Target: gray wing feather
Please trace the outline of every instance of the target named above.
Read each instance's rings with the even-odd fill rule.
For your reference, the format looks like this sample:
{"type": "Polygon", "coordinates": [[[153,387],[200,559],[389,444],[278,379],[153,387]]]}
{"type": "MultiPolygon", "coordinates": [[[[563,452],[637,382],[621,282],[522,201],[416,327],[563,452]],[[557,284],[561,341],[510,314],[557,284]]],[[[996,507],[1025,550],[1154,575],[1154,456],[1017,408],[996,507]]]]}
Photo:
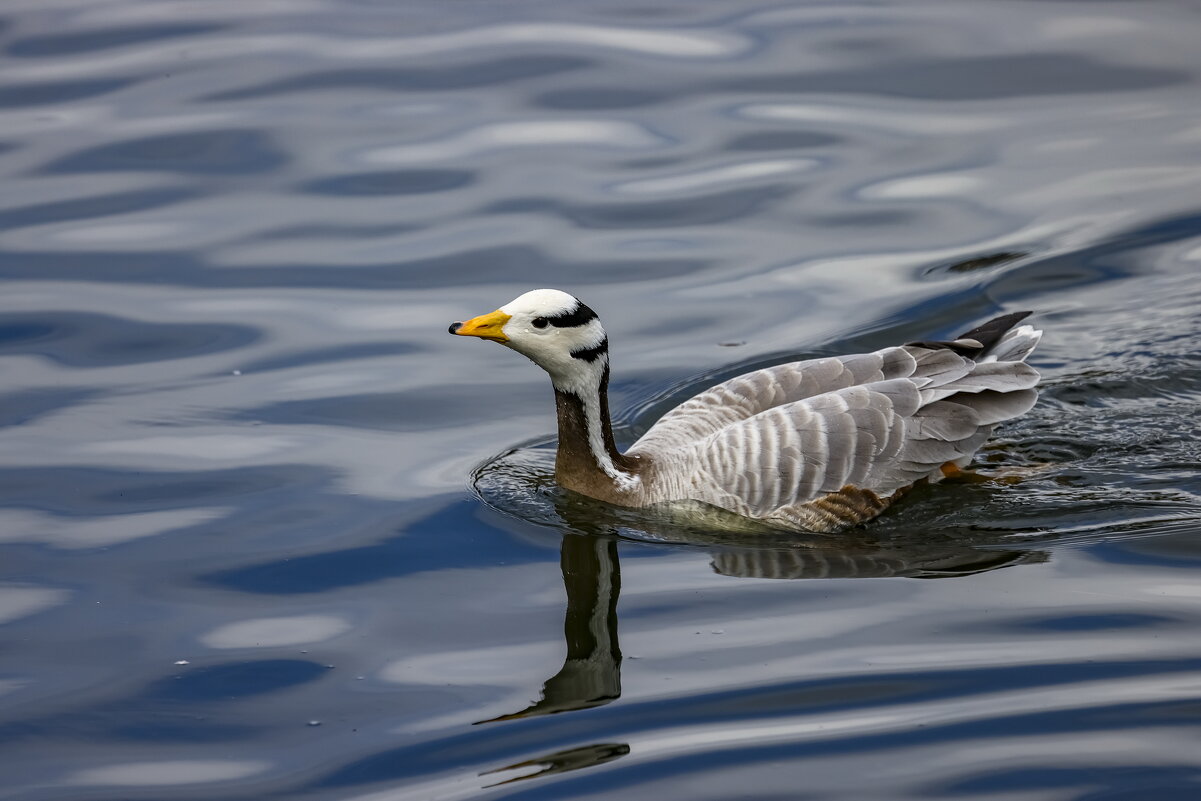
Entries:
{"type": "Polygon", "coordinates": [[[1010,392],[1034,388],[1041,377],[1036,369],[1022,362],[991,362],[974,364],[975,369],[951,382],[923,391],[923,400],[927,402],[940,399],[958,393],[973,393],[988,390],[1000,392],[1010,392]]]}
{"type": "Polygon", "coordinates": [[[921,407],[912,417],[912,436],[917,439],[935,439],[943,441],[959,441],[971,435],[980,427],[979,415],[974,408],[947,401],[940,401],[921,407]]]}
{"type": "Polygon", "coordinates": [[[1037,391],[1031,388],[1007,392],[992,390],[986,390],[976,393],[968,393],[954,396],[953,400],[947,400],[942,402],[960,404],[969,407],[975,411],[980,425],[991,425],[1020,416],[1030,410],[1034,405],[1038,396],[1037,391]]]}
{"type": "Polygon", "coordinates": [[[757,370],[733,378],[700,393],[664,415],[634,446],[632,450],[652,451],[679,447],[702,439],[738,421],[747,419],[770,409],[847,387],[915,375],[917,365],[913,354],[903,347],[893,347],[870,353],[800,361],[757,370]]]}
{"type": "Polygon", "coordinates": [[[927,379],[921,386],[938,387],[960,379],[969,374],[973,363],[949,350],[932,350],[918,349],[907,346],[915,356],[915,368],[914,375],[927,379]]]}
{"type": "Polygon", "coordinates": [[[663,418],[630,451],[670,452],[693,498],[748,516],[762,518],[852,485],[886,496],[925,477],[937,476],[942,464],[965,462],[983,444],[995,424],[1025,412],[1035,401],[1038,372],[1020,362],[977,363],[951,350],[907,346],[863,354],[782,365],[739,376],[697,396],[663,418]]]}
{"type": "Polygon", "coordinates": [[[919,390],[909,381],[907,394],[898,383],[880,382],[885,391],[875,391],[875,385],[854,386],[777,407],[732,425],[692,445],[684,460],[699,467],[692,479],[697,498],[751,517],[765,517],[780,508],[806,502],[852,483],[873,481],[881,454],[890,454],[894,461],[904,448],[904,419],[897,408],[917,408],[919,390]]]}

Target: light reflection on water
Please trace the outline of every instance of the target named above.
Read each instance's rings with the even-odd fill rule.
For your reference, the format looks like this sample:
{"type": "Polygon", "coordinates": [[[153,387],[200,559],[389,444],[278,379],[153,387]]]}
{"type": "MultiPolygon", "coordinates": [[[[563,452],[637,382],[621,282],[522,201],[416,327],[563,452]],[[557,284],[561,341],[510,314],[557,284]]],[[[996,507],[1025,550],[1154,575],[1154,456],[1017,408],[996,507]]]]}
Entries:
{"type": "Polygon", "coordinates": [[[0,688],[0,763],[8,798],[596,798],[1193,798],[1201,776],[1197,751],[1200,489],[1196,169],[1201,130],[1194,9],[1183,3],[891,3],[863,5],[430,4],[11,0],[0,13],[0,688]],[[554,408],[543,376],[511,353],[446,337],[445,326],[539,285],[571,289],[600,311],[612,338],[618,435],[627,444],[681,397],[753,366],[954,333],[1001,309],[1033,308],[1047,334],[1036,358],[1047,379],[1040,404],[983,452],[983,466],[1025,473],[1020,484],[925,487],[870,526],[833,538],[709,530],[588,504],[554,489],[547,446],[554,408]]]}

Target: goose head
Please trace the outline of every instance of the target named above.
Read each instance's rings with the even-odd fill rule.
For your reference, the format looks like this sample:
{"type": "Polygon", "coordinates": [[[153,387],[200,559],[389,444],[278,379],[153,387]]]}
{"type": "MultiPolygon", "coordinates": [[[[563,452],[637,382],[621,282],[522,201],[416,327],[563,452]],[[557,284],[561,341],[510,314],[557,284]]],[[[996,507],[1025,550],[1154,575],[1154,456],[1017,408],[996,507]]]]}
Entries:
{"type": "Polygon", "coordinates": [[[595,312],[571,294],[553,289],[537,289],[525,293],[493,312],[450,325],[449,333],[463,336],[473,336],[502,344],[524,355],[547,372],[557,390],[578,395],[597,391],[603,380],[608,362],[607,336],[595,312]]]}

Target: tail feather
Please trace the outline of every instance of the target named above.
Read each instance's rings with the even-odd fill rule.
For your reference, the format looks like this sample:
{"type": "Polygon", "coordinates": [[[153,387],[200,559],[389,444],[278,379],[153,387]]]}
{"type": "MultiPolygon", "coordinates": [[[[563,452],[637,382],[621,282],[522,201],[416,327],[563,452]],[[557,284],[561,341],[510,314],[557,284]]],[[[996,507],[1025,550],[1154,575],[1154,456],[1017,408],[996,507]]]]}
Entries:
{"type": "Polygon", "coordinates": [[[997,317],[961,335],[957,339],[970,339],[978,341],[986,352],[997,343],[1020,322],[1032,314],[1032,311],[1020,311],[997,317]]]}
{"type": "Polygon", "coordinates": [[[1039,342],[1042,332],[1028,325],[1018,326],[1019,322],[1031,315],[1031,311],[1021,311],[1000,316],[962,334],[953,341],[924,341],[908,343],[907,347],[934,350],[950,351],[979,363],[1024,361],[1039,342]]]}
{"type": "Polygon", "coordinates": [[[942,479],[948,465],[965,467],[996,425],[1025,413],[1036,403],[1039,372],[1024,361],[1041,338],[1041,332],[1028,325],[1019,325],[1031,312],[1018,312],[997,317],[963,334],[953,341],[912,343],[906,347],[919,366],[928,369],[937,366],[946,379],[919,384],[920,408],[910,419],[903,448],[893,471],[897,480],[911,476],[936,481],[942,479]],[[963,370],[959,373],[941,362],[957,361],[963,370]]]}
{"type": "Polygon", "coordinates": [[[1029,325],[1023,325],[1010,330],[991,348],[985,351],[979,361],[985,362],[996,361],[1025,361],[1041,340],[1042,332],[1029,325]]]}

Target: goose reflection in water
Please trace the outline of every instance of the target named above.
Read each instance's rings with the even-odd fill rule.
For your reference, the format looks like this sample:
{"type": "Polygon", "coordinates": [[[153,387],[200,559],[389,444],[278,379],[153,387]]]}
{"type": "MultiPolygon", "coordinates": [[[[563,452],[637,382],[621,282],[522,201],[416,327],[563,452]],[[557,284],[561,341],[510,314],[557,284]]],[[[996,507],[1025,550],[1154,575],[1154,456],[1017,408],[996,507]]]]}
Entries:
{"type": "Polygon", "coordinates": [[[900,549],[868,545],[857,551],[850,547],[803,547],[772,549],[740,549],[718,550],[712,554],[712,567],[718,574],[737,577],[767,579],[873,578],[893,577],[936,578],[968,576],[1010,566],[1045,562],[1048,556],[1042,551],[990,550],[948,545],[916,549],[900,549]]]}
{"type": "Polygon", "coordinates": [[[617,605],[620,586],[620,572],[616,540],[576,534],[565,534],[562,540],[560,561],[567,602],[564,626],[567,653],[563,666],[544,683],[541,699],[521,711],[478,722],[489,723],[601,706],[619,698],[621,653],[618,641],[617,605]]]}
{"type": "MultiPolygon", "coordinates": [[[[621,692],[620,674],[621,654],[618,639],[617,605],[620,587],[620,571],[616,539],[568,533],[562,538],[560,563],[567,600],[564,628],[567,652],[563,666],[544,683],[540,699],[523,710],[477,723],[491,723],[595,707],[607,704],[619,697],[621,692]]],[[[541,770],[499,781],[491,786],[594,766],[617,759],[629,753],[629,745],[624,743],[599,743],[560,751],[487,771],[483,775],[540,766],[541,770]]]]}
{"type": "MultiPolygon", "coordinates": [[[[931,512],[928,518],[884,520],[833,535],[782,531],[754,524],[718,509],[705,510],[691,509],[680,515],[669,510],[658,516],[650,510],[633,510],[613,506],[563,490],[554,484],[554,453],[540,448],[520,448],[508,452],[477,468],[472,485],[482,501],[501,514],[495,524],[519,537],[545,541],[537,532],[549,527],[565,532],[561,558],[569,601],[567,634],[570,645],[572,608],[585,602],[579,584],[592,568],[585,569],[583,555],[572,555],[577,547],[572,537],[613,538],[710,550],[713,569],[719,574],[746,578],[791,579],[911,577],[926,578],[966,576],[1015,565],[1041,563],[1048,558],[1044,551],[1000,545],[1014,530],[938,526],[938,515],[956,506],[981,503],[975,492],[974,482],[939,488],[938,500],[929,497],[914,507],[931,512]]],[[[611,592],[592,591],[595,596],[616,600],[619,576],[615,546],[599,564],[612,564],[596,580],[612,581],[611,592]]],[[[616,610],[610,615],[616,629],[616,610]]]]}
{"type": "MultiPolygon", "coordinates": [[[[654,540],[710,549],[712,570],[726,576],[768,579],[872,578],[893,577],[931,578],[965,576],[1017,565],[1045,562],[1048,554],[1041,551],[977,547],[956,538],[909,534],[891,538],[867,531],[845,533],[838,536],[711,531],[641,520],[639,529],[632,529],[629,514],[564,491],[538,480],[530,497],[541,496],[541,523],[553,523],[564,532],[560,544],[560,565],[567,601],[564,623],[566,657],[560,669],[544,682],[540,698],[522,710],[477,722],[488,724],[604,706],[620,697],[622,656],[618,636],[618,602],[621,584],[619,539],[654,540]]],[[[629,744],[604,742],[562,750],[485,771],[481,776],[538,767],[542,768],[497,782],[502,784],[594,766],[621,758],[630,752],[629,744]]],[[[505,515],[494,522],[521,538],[542,539],[543,526],[529,527],[505,515]]],[[[495,462],[476,473],[476,488],[488,504],[498,509],[488,479],[495,462]]],[[[501,471],[510,481],[514,473],[501,471]]]]}

